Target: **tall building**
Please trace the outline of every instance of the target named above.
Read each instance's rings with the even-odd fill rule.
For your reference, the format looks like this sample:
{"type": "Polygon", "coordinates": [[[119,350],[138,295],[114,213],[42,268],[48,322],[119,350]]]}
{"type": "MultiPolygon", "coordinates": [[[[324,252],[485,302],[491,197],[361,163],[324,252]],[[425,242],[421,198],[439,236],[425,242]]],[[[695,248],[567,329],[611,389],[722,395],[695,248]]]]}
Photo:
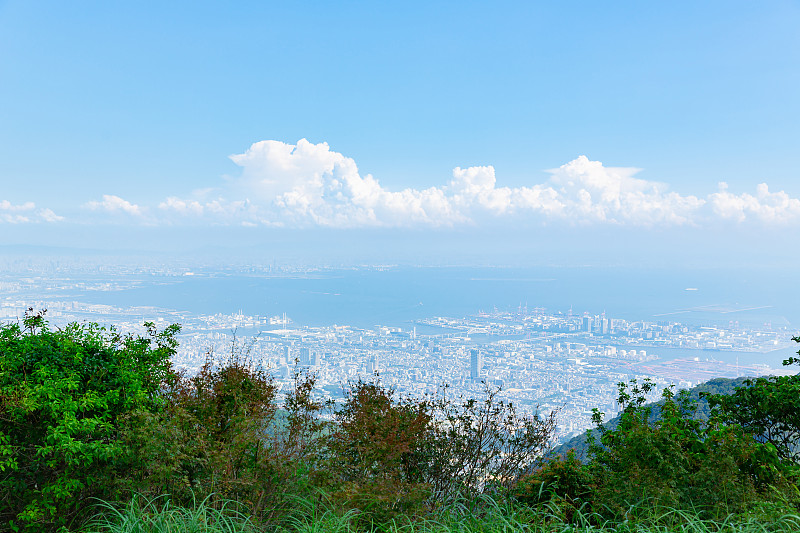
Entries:
{"type": "Polygon", "coordinates": [[[366,364],[366,374],[373,374],[379,371],[379,367],[378,358],[377,354],[373,354],[368,360],[366,364]]]}
{"type": "Polygon", "coordinates": [[[592,325],[593,320],[592,317],[588,316],[584,316],[583,319],[582,326],[582,330],[586,332],[591,332],[592,330],[592,325]]]}
{"type": "Polygon", "coordinates": [[[471,349],[470,354],[470,378],[473,380],[479,380],[481,372],[483,368],[483,355],[479,349],[471,349]]]}
{"type": "Polygon", "coordinates": [[[289,345],[282,345],[281,351],[280,364],[284,364],[288,365],[293,364],[291,357],[291,349],[289,345]]]}
{"type": "Polygon", "coordinates": [[[302,366],[307,366],[311,365],[311,358],[310,349],[307,347],[301,347],[299,351],[299,364],[302,366]]]}

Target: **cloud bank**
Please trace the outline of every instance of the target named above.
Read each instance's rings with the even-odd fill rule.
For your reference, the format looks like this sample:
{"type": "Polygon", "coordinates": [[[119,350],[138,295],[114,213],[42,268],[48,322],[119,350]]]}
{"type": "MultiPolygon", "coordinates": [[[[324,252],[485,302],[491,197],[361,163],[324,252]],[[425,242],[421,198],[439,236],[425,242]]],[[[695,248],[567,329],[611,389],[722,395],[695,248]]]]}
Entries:
{"type": "Polygon", "coordinates": [[[783,223],[800,219],[800,199],[792,198],[784,191],[771,193],[766,183],[758,184],[756,195],[745,194],[737,195],[728,192],[728,183],[720,182],[716,193],[709,195],[709,200],[715,214],[723,219],[731,219],[741,222],[754,218],[771,223],[783,223]]]}
{"type": "Polygon", "coordinates": [[[92,210],[98,210],[110,213],[125,213],[136,217],[140,217],[143,215],[143,211],[141,207],[114,195],[103,195],[102,201],[92,201],[88,202],[83,206],[92,210]]]}
{"type": "Polygon", "coordinates": [[[635,177],[640,168],[608,167],[583,155],[549,172],[549,179],[519,187],[500,186],[492,166],[456,167],[449,178],[440,185],[422,189],[389,190],[370,174],[362,175],[353,159],[331,149],[326,142],[314,144],[302,138],[295,145],[274,140],[255,142],[243,153],[229,156],[241,169],[240,175],[229,179],[218,188],[194,192],[183,197],[168,197],[151,210],[110,194],[83,206],[98,212],[122,214],[151,223],[183,224],[190,223],[298,228],[319,227],[349,228],[360,227],[448,227],[494,223],[641,226],[699,226],[724,222],[735,223],[786,224],[800,222],[800,199],[790,197],[785,191],[771,192],[766,184],[757,185],[755,194],[729,192],[726,184],[720,182],[717,192],[701,197],[670,191],[667,185],[635,177]]]}
{"type": "Polygon", "coordinates": [[[59,222],[65,218],[58,215],[48,208],[37,209],[35,203],[31,202],[26,202],[22,204],[14,204],[6,200],[0,200],[0,223],[19,224],[25,223],[50,222],[59,222]]]}

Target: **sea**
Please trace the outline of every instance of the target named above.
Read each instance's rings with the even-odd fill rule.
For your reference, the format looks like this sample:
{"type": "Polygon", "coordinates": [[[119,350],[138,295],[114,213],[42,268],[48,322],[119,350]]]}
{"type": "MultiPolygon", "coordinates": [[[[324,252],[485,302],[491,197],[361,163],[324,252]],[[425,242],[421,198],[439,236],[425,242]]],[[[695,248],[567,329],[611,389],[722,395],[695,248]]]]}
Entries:
{"type": "Polygon", "coordinates": [[[684,322],[694,324],[739,324],[787,326],[800,323],[800,285],[790,272],[691,270],[684,271],[647,269],[538,267],[534,268],[400,267],[365,267],[349,269],[335,269],[287,274],[235,274],[208,272],[174,276],[145,278],[137,287],[112,292],[88,291],[83,295],[88,301],[126,306],[155,306],[205,314],[241,312],[263,316],[286,313],[296,322],[308,325],[348,324],[360,327],[371,327],[377,324],[401,326],[419,318],[435,316],[464,316],[484,311],[542,307],[550,311],[599,314],[631,320],[684,322]]]}
{"type": "MultiPolygon", "coordinates": [[[[791,270],[726,269],[687,269],[568,267],[423,267],[371,266],[355,268],[253,274],[207,271],[172,276],[144,277],[134,288],[112,291],[88,291],[78,296],[85,301],[120,306],[153,306],[195,314],[236,313],[264,316],[286,315],[297,325],[317,326],[342,325],[369,328],[379,325],[406,328],[414,327],[416,320],[434,316],[463,317],[483,312],[529,310],[540,306],[550,312],[604,314],[608,317],[639,321],[786,329],[787,339],[800,325],[800,286],[791,270]]],[[[777,364],[793,351],[784,350],[765,360],[752,354],[724,352],[715,355],[726,360],[740,357],[747,361],[777,364]]]]}

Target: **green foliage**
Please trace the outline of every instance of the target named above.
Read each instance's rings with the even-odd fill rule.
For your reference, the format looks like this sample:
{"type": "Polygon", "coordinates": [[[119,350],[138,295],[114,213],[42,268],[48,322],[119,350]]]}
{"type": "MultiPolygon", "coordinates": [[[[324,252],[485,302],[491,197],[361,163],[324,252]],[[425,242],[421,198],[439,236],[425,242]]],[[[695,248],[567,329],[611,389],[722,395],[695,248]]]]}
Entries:
{"type": "Polygon", "coordinates": [[[556,423],[556,411],[544,416],[539,414],[527,415],[519,412],[514,404],[497,399],[498,390],[486,387],[483,399],[461,398],[456,402],[442,396],[433,402],[434,423],[432,428],[433,444],[432,463],[428,471],[428,478],[434,490],[437,500],[445,502],[458,497],[472,497],[487,493],[503,493],[514,485],[520,477],[533,469],[549,446],[556,423]]]}
{"type": "MultiPolygon", "coordinates": [[[[715,378],[689,389],[684,393],[693,404],[693,412],[692,417],[707,422],[711,416],[711,409],[707,397],[713,395],[730,395],[739,387],[746,386],[747,378],[740,377],[738,378],[715,378]]],[[[583,462],[589,462],[589,441],[588,436],[591,431],[587,431],[554,448],[548,455],[564,457],[572,450],[577,458],[583,462]]],[[[650,421],[655,422],[660,416],[663,399],[648,405],[650,409],[650,421]]],[[[602,423],[605,428],[614,429],[619,425],[621,415],[602,423]]]]}
{"type": "Polygon", "coordinates": [[[402,398],[376,381],[351,383],[345,392],[346,402],[337,410],[326,442],[328,461],[318,477],[340,509],[358,509],[358,520],[384,525],[399,515],[414,516],[427,513],[431,509],[461,498],[473,499],[483,494],[503,491],[510,487],[522,473],[529,471],[539,458],[549,442],[555,423],[555,412],[544,418],[519,414],[513,404],[497,400],[497,391],[488,389],[483,400],[468,399],[450,400],[442,394],[432,398],[402,398]]]}
{"type": "Polygon", "coordinates": [[[330,496],[343,509],[357,509],[359,522],[385,524],[399,514],[415,514],[420,512],[430,495],[430,487],[425,483],[424,476],[428,461],[430,425],[432,417],[429,403],[396,396],[394,390],[382,386],[378,380],[367,382],[360,380],[350,384],[345,391],[345,403],[334,413],[334,423],[326,441],[329,455],[323,475],[317,477],[324,481],[322,486],[331,490],[330,496]]]}
{"type": "Polygon", "coordinates": [[[159,333],[151,323],[146,337],[122,335],[94,324],[72,324],[61,330],[50,330],[42,314],[30,310],[21,324],[11,324],[0,327],[0,495],[0,523],[7,523],[12,530],[45,531],[69,525],[84,506],[83,501],[92,496],[109,494],[118,458],[125,452],[118,436],[121,420],[134,410],[156,410],[161,405],[160,386],[170,374],[169,358],[175,351],[178,326],[173,325],[159,333]]]}
{"type": "Polygon", "coordinates": [[[533,509],[481,495],[469,507],[459,503],[451,503],[437,510],[437,514],[413,518],[399,516],[385,524],[363,523],[355,510],[341,512],[316,500],[305,499],[298,501],[291,514],[277,526],[263,529],[252,523],[248,516],[235,510],[235,501],[221,511],[203,502],[183,508],[161,501],[150,502],[139,498],[119,509],[106,503],[96,522],[86,529],[86,533],[189,533],[193,532],[226,533],[256,531],[275,531],[279,533],[368,533],[380,531],[390,533],[663,533],[794,533],[800,529],[800,516],[776,514],[768,509],[759,509],[751,515],[715,521],[700,517],[690,511],[671,509],[656,512],[651,509],[633,509],[631,515],[640,516],[639,520],[607,521],[596,515],[577,511],[571,521],[564,521],[548,508],[533,509]]]}
{"type": "Polygon", "coordinates": [[[329,462],[326,466],[326,484],[335,489],[331,495],[345,508],[358,508],[361,520],[384,523],[400,513],[415,514],[428,497],[430,491],[423,481],[428,433],[431,419],[430,406],[425,402],[419,402],[406,398],[397,398],[393,390],[382,386],[378,381],[366,382],[360,380],[350,384],[345,393],[345,404],[335,412],[335,422],[326,442],[330,453],[329,462]]]}
{"type": "Polygon", "coordinates": [[[250,533],[255,531],[250,519],[247,514],[237,510],[237,503],[221,501],[216,507],[209,506],[206,499],[188,507],[175,506],[168,498],[146,498],[136,495],[121,509],[108,502],[100,502],[100,512],[89,523],[85,529],[85,533],[171,533],[175,532],[188,533],[250,533]]]}
{"type": "Polygon", "coordinates": [[[250,363],[246,351],[234,343],[229,357],[219,365],[211,355],[198,374],[193,376],[179,375],[164,391],[166,408],[158,412],[140,411],[130,417],[125,427],[124,438],[132,452],[129,458],[130,474],[125,480],[128,490],[154,496],[168,493],[176,501],[186,505],[197,495],[212,498],[209,504],[214,505],[217,499],[235,500],[248,507],[258,520],[267,520],[309,481],[310,469],[314,467],[319,449],[315,444],[325,424],[316,416],[323,407],[311,398],[315,377],[297,374],[294,390],[288,395],[284,411],[279,414],[276,403],[277,388],[268,374],[250,363]]]}
{"type": "MultiPolygon", "coordinates": [[[[141,477],[138,481],[149,484],[148,492],[168,493],[182,501],[190,501],[195,490],[204,495],[216,491],[223,497],[237,497],[250,482],[253,468],[263,450],[263,430],[272,420],[275,414],[274,399],[275,389],[267,375],[252,370],[236,358],[220,368],[215,367],[213,360],[209,359],[197,375],[189,377],[181,375],[165,390],[166,408],[158,413],[145,411],[136,413],[126,426],[125,438],[133,452],[131,457],[132,465],[141,477]]],[[[146,487],[134,485],[136,491],[146,487]]]]}
{"type": "Polygon", "coordinates": [[[563,521],[572,522],[580,509],[587,509],[592,501],[592,490],[593,480],[589,467],[581,462],[573,452],[569,452],[566,457],[553,457],[543,464],[537,471],[520,479],[513,489],[512,494],[515,500],[530,506],[540,508],[544,507],[557,514],[563,521]]]}
{"type": "Polygon", "coordinates": [[[159,332],[149,323],[146,337],[124,336],[88,323],[50,331],[42,315],[30,313],[22,323],[0,327],[0,518],[11,530],[48,531],[75,526],[91,497],[132,502],[123,509],[106,504],[103,519],[92,526],[101,531],[245,531],[281,527],[286,530],[603,531],[612,523],[618,531],[671,530],[688,522],[700,532],[717,528],[738,531],[741,524],[767,523],[775,530],[790,530],[781,516],[797,508],[800,499],[794,453],[798,442],[798,377],[757,379],[726,397],[709,395],[707,409],[691,392],[666,390],[659,404],[646,404],[651,381],[620,383],[618,401],[623,411],[615,424],[602,423],[602,413],[594,412],[595,429],[588,437],[588,463],[573,453],[543,461],[555,424],[555,414],[526,416],[488,387],[483,398],[447,399],[446,389],[434,397],[403,398],[377,380],[350,383],[340,406],[314,400],[315,375],[299,372],[279,407],[276,387],[268,373],[250,363],[247,347],[234,342],[226,359],[210,358],[195,376],[173,373],[169,361],[176,348],[177,325],[159,332]]]}
{"type": "Polygon", "coordinates": [[[638,384],[634,379],[630,385],[619,383],[619,402],[624,408],[618,428],[609,429],[601,425],[601,414],[596,411],[594,417],[600,438],[591,444],[592,459],[588,466],[592,475],[593,508],[599,510],[599,503],[614,516],[623,516],[629,506],[644,502],[655,508],[695,509],[702,517],[718,518],[745,511],[753,501],[769,500],[773,485],[785,482],[778,467],[779,459],[773,446],[757,442],[739,426],[723,424],[715,415],[705,423],[693,416],[694,404],[685,392],[674,396],[670,388],[664,390],[661,416],[654,422],[650,421],[650,408],[645,405],[645,396],[653,386],[648,380],[638,384]]]}
{"type": "MultiPolygon", "coordinates": [[[[715,394],[707,396],[709,403],[720,410],[720,415],[727,422],[739,425],[753,435],[757,435],[759,439],[774,446],[781,458],[796,463],[800,462],[800,374],[786,376],[769,376],[745,381],[746,386],[737,389],[730,395],[715,394]]],[[[799,358],[790,358],[783,362],[786,366],[800,363],[799,358]]],[[[794,342],[800,342],[800,337],[793,337],[794,342]]]]}
{"type": "Polygon", "coordinates": [[[330,435],[329,444],[341,465],[340,470],[345,478],[361,479],[379,477],[392,477],[400,480],[413,482],[421,480],[422,457],[424,444],[431,419],[430,406],[425,402],[418,402],[408,398],[396,398],[394,390],[383,387],[379,382],[359,381],[351,384],[345,392],[346,397],[344,405],[335,414],[336,428],[330,435]]]}
{"type": "Polygon", "coordinates": [[[582,513],[588,513],[597,520],[643,520],[659,510],[684,510],[701,519],[720,520],[732,515],[746,517],[756,509],[785,512],[793,509],[797,501],[797,490],[787,477],[787,472],[773,445],[759,442],[739,425],[726,423],[714,409],[706,421],[696,413],[697,403],[687,390],[674,395],[670,388],[664,390],[662,400],[657,404],[646,404],[646,397],[654,386],[652,381],[619,383],[618,403],[623,409],[615,425],[602,424],[602,413],[595,410],[593,417],[597,429],[589,433],[589,461],[584,463],[574,454],[552,458],[531,475],[522,479],[515,489],[517,500],[539,508],[545,507],[561,520],[571,521],[582,513]],[[652,410],[658,406],[658,416],[654,418],[652,410]]]}

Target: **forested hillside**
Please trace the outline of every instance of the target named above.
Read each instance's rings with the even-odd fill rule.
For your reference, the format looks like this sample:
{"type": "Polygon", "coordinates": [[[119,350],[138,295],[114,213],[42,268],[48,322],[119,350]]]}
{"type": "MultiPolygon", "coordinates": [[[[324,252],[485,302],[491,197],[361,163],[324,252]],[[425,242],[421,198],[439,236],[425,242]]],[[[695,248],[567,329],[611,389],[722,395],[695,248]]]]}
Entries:
{"type": "MultiPolygon", "coordinates": [[[[738,377],[740,378],[717,378],[713,379],[687,390],[688,396],[694,403],[695,410],[693,417],[702,421],[708,421],[710,414],[710,409],[708,400],[702,396],[711,394],[728,395],[733,393],[735,389],[744,385],[745,381],[752,378],[738,377]]],[[[588,432],[584,432],[553,448],[548,456],[556,456],[565,457],[570,450],[574,451],[575,455],[580,461],[585,462],[589,459],[588,432]]],[[[653,422],[659,418],[664,400],[660,400],[646,405],[650,410],[650,421],[653,422]]],[[[618,427],[621,415],[604,422],[604,426],[612,429],[618,427]]]]}

